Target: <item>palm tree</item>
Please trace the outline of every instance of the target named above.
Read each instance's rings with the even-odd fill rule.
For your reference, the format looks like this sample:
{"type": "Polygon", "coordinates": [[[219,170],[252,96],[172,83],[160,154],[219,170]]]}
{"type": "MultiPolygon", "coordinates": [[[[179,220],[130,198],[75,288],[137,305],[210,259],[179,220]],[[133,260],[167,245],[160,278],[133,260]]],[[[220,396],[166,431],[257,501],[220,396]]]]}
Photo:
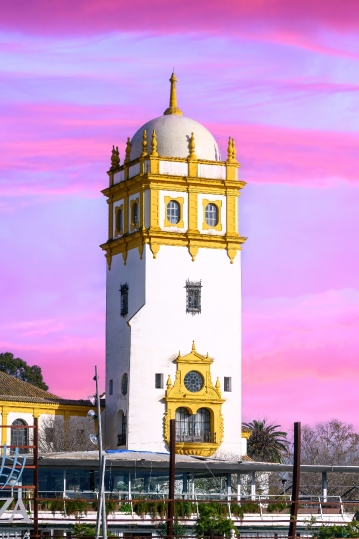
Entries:
{"type": "Polygon", "coordinates": [[[283,462],[285,457],[288,453],[288,447],[289,443],[286,432],[278,430],[277,429],[281,428],[281,425],[268,424],[266,419],[261,420],[254,420],[249,423],[243,423],[243,426],[251,432],[248,442],[248,456],[256,461],[263,462],[283,462]]]}

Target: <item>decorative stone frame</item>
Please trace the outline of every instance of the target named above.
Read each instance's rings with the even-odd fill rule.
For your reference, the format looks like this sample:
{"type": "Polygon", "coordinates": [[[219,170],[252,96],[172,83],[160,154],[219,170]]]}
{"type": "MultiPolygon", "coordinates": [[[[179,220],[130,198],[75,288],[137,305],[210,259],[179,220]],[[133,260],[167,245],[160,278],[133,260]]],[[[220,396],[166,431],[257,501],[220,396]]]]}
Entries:
{"type": "Polygon", "coordinates": [[[164,221],[164,227],[184,228],[183,212],[184,198],[185,197],[178,197],[176,198],[168,196],[165,196],[164,199],[165,208],[164,221]],[[179,206],[180,218],[178,223],[172,223],[168,221],[167,216],[167,206],[170,201],[178,202],[179,206]]]}
{"type": "Polygon", "coordinates": [[[210,413],[210,426],[211,432],[216,436],[212,443],[202,442],[176,442],[176,453],[193,455],[210,456],[215,453],[221,444],[224,436],[224,422],[222,412],[222,405],[225,401],[222,397],[219,378],[213,386],[211,375],[210,366],[214,361],[207,356],[203,356],[196,351],[194,342],[193,341],[191,353],[182,357],[180,353],[174,362],[177,364],[176,378],[173,384],[169,375],[167,382],[167,389],[165,395],[166,412],[164,418],[164,439],[169,445],[170,431],[170,420],[175,418],[177,408],[184,407],[188,410],[190,414],[196,414],[200,408],[207,408],[210,413]],[[201,390],[194,393],[187,390],[184,384],[184,378],[187,373],[194,370],[203,376],[204,383],[201,390]]]}
{"type": "Polygon", "coordinates": [[[205,230],[211,230],[222,231],[222,220],[221,222],[222,214],[221,216],[222,201],[220,200],[214,200],[204,199],[202,200],[203,210],[203,218],[202,229],[205,230]],[[205,218],[206,208],[208,204],[212,204],[216,206],[217,207],[218,215],[218,221],[217,225],[213,226],[208,225],[205,218]]]}
{"type": "Polygon", "coordinates": [[[124,231],[124,205],[123,203],[115,207],[115,236],[123,235],[124,231]],[[121,228],[118,228],[118,214],[121,210],[122,214],[122,224],[121,228]]]}

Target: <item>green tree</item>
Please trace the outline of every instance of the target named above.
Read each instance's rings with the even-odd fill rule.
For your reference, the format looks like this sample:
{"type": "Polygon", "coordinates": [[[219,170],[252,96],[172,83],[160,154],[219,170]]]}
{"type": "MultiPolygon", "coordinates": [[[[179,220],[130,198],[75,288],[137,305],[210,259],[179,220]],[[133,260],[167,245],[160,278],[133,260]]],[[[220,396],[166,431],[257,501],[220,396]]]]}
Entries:
{"type": "Polygon", "coordinates": [[[229,517],[225,514],[223,510],[226,507],[214,502],[205,504],[203,503],[199,504],[199,515],[195,527],[195,533],[198,538],[208,538],[212,539],[217,538],[230,537],[232,528],[237,533],[238,531],[229,517]]]}
{"type": "Polygon", "coordinates": [[[288,453],[288,446],[287,433],[283,431],[279,430],[282,427],[280,425],[268,424],[266,419],[261,420],[253,420],[252,422],[242,424],[252,432],[248,440],[248,445],[247,452],[249,457],[256,461],[265,462],[283,462],[288,453]]]}
{"type": "Polygon", "coordinates": [[[41,368],[36,365],[30,366],[23,360],[19,358],[15,358],[13,354],[8,352],[0,353],[0,370],[19,379],[29,383],[40,388],[44,390],[48,390],[48,385],[44,382],[41,368]]]}

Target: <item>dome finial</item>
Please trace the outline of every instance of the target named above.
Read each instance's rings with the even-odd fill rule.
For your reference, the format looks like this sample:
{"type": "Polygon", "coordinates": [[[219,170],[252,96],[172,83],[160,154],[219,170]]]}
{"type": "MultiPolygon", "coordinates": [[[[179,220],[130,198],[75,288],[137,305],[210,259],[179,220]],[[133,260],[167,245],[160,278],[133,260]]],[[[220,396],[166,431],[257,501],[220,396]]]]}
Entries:
{"type": "Polygon", "coordinates": [[[165,111],[163,115],[168,115],[172,114],[177,115],[183,115],[182,111],[178,108],[177,104],[176,85],[177,79],[174,72],[173,72],[170,79],[169,80],[171,84],[169,109],[168,107],[165,111]]]}

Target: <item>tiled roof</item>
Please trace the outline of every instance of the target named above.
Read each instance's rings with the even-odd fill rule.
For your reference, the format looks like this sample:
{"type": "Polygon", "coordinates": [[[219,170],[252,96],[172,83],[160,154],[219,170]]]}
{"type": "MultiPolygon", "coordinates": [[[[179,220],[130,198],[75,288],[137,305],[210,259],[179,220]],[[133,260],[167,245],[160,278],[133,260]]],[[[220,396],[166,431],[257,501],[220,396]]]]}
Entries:
{"type": "Polygon", "coordinates": [[[61,397],[39,388],[27,382],[21,380],[4,372],[0,371],[0,400],[15,402],[17,401],[24,402],[50,403],[59,404],[78,405],[91,406],[91,403],[87,400],[72,400],[62,399],[61,397]]]}

